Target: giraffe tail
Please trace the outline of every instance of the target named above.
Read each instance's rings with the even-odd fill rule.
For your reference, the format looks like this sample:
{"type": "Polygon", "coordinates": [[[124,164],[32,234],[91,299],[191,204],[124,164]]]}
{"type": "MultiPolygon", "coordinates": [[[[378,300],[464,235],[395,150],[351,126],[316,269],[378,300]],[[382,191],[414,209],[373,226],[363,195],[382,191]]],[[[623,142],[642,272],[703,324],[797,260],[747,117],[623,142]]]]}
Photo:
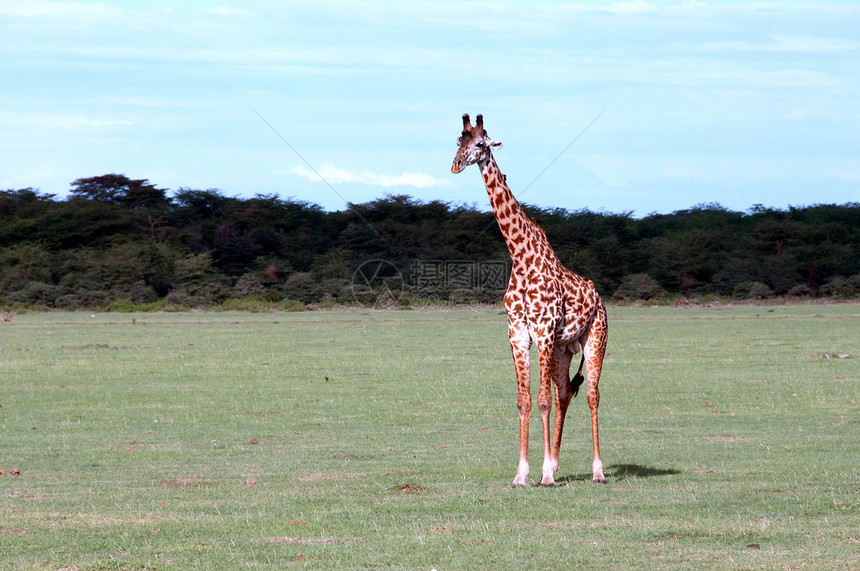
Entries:
{"type": "Polygon", "coordinates": [[[576,397],[578,393],[580,387],[584,381],[584,377],[582,373],[584,362],[585,355],[583,354],[578,371],[570,381],[570,384],[573,395],[573,397],[576,397]]]}

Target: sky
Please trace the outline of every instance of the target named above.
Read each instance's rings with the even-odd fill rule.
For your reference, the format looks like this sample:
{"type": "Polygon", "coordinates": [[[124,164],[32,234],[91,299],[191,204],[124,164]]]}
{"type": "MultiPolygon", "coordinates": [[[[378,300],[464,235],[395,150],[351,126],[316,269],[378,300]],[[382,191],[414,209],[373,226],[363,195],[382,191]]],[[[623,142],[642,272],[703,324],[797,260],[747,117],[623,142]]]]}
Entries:
{"type": "Polygon", "coordinates": [[[774,208],[860,201],[860,7],[855,1],[725,2],[689,0],[414,2],[379,0],[326,1],[188,0],[181,2],[0,0],[0,190],[29,187],[64,198],[75,179],[117,172],[168,190],[217,188],[226,196],[251,197],[260,193],[316,203],[330,212],[398,193],[423,201],[439,200],[490,210],[477,166],[455,175],[450,172],[464,113],[483,114],[486,131],[505,146],[494,154],[515,195],[523,202],[547,208],[633,213],[637,217],[715,203],[740,212],[759,204],[774,208]]]}

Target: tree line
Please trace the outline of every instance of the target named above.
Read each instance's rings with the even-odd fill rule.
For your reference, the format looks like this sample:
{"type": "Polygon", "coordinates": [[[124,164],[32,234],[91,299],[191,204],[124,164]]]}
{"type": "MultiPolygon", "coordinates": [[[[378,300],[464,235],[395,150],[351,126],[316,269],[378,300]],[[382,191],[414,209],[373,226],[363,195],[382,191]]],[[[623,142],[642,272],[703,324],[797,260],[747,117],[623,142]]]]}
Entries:
{"type": "MultiPolygon", "coordinates": [[[[64,199],[30,188],[0,191],[0,306],[54,308],[151,308],[242,307],[242,301],[302,308],[307,304],[401,304],[499,301],[506,285],[509,257],[492,212],[467,205],[392,195],[329,213],[314,203],[262,193],[250,198],[230,197],[219,190],[181,188],[171,193],[144,179],[134,180],[118,173],[75,180],[64,199]]],[[[703,204],[675,212],[635,218],[630,212],[614,213],[523,206],[542,226],[563,265],[593,280],[604,298],[620,300],[797,297],[853,298],[860,294],[860,202],[775,209],[757,205],[745,212],[730,211],[718,204],[703,204]]]]}

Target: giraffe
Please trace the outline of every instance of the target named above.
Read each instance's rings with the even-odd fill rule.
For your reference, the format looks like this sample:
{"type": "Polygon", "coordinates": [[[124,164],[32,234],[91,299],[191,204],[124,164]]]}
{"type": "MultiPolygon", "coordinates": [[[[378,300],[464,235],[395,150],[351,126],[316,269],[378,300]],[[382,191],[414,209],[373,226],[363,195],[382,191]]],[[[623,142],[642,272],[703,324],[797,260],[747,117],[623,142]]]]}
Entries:
{"type": "Polygon", "coordinates": [[[587,401],[590,409],[593,447],[592,480],[596,483],[606,483],[599,451],[598,427],[599,383],[607,341],[608,324],[605,307],[592,282],[570,271],[560,263],[541,228],[534,219],[528,217],[512,193],[491,152],[500,149],[502,144],[491,139],[483,127],[483,116],[478,114],[473,128],[468,114],[463,114],[463,126],[452,168],[455,175],[476,162],[479,166],[494,213],[512,259],[512,269],[504,301],[508,324],[509,339],[517,377],[519,425],[519,461],[512,487],[526,486],[529,472],[528,442],[529,424],[532,401],[530,389],[530,347],[536,343],[539,358],[540,378],[537,402],[541,417],[544,454],[540,486],[554,486],[565,418],[569,404],[584,380],[582,373],[583,365],[587,366],[587,401]],[[572,380],[569,376],[572,357],[581,350],[583,354],[578,371],[572,380]],[[552,434],[550,434],[550,414],[552,406],[553,385],[556,410],[552,434]]]}

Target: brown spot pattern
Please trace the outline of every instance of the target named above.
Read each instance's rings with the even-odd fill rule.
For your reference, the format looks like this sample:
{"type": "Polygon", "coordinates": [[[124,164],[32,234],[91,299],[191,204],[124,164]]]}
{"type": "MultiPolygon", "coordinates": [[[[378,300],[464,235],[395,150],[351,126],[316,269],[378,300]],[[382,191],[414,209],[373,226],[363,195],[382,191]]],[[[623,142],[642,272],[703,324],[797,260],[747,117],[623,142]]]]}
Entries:
{"type": "MultiPolygon", "coordinates": [[[[533,339],[539,347],[540,379],[538,399],[544,430],[544,446],[557,469],[561,437],[567,408],[573,394],[569,386],[571,357],[581,349],[584,353],[588,382],[587,399],[591,411],[594,458],[594,481],[605,482],[599,455],[597,416],[599,397],[598,385],[607,342],[607,324],[605,307],[592,282],[570,271],[561,264],[536,220],[527,216],[509,188],[490,150],[494,143],[486,134],[480,114],[474,128],[467,114],[463,116],[464,127],[454,166],[478,163],[494,213],[512,259],[512,274],[504,301],[509,324],[509,335],[517,376],[518,391],[517,404],[520,416],[520,464],[528,462],[528,421],[531,408],[529,350],[533,339]],[[549,411],[553,386],[555,390],[556,417],[552,436],[549,429],[549,411]]],[[[552,485],[552,475],[546,473],[546,463],[540,484],[552,485]]],[[[521,485],[519,471],[514,485],[521,485]]]]}

